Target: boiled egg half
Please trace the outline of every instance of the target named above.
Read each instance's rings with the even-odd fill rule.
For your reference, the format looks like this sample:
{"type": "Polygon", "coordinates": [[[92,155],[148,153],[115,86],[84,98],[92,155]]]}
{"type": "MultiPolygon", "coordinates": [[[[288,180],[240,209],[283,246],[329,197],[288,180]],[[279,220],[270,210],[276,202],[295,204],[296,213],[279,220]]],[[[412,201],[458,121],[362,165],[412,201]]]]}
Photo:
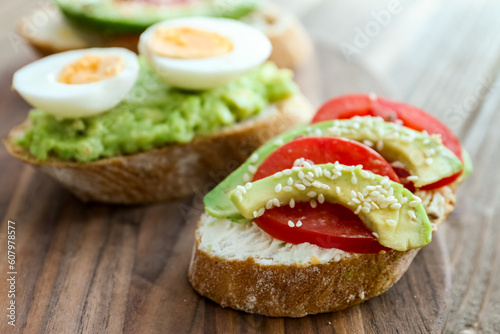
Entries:
{"type": "Polygon", "coordinates": [[[139,62],[136,54],[124,48],[92,48],[59,53],[43,58],[22,68],[15,73],[13,79],[13,88],[29,103],[34,107],[61,119],[87,117],[107,111],[120,103],[135,84],[139,71],[139,62]]]}
{"type": "Polygon", "coordinates": [[[166,83],[172,86],[189,90],[199,90],[208,89],[223,85],[237,78],[266,61],[271,53],[272,47],[268,38],[260,31],[239,21],[221,18],[199,17],[190,17],[169,20],[161,22],[150,27],[141,35],[138,47],[140,53],[146,60],[153,71],[166,83]]]}

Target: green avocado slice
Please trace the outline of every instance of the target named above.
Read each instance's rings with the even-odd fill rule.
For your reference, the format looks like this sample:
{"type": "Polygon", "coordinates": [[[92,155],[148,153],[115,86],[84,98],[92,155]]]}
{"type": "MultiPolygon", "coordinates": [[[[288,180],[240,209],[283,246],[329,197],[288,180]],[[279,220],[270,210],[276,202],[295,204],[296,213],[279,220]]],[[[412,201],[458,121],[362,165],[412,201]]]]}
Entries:
{"type": "Polygon", "coordinates": [[[194,0],[184,3],[165,5],[148,3],[147,1],[132,1],[104,0],[98,1],[76,0],[55,0],[56,4],[69,21],[81,27],[101,32],[118,34],[131,33],[141,33],[148,27],[158,22],[168,19],[190,16],[207,16],[239,19],[255,10],[258,4],[257,0],[228,1],[224,0],[194,0]]]}
{"type": "Polygon", "coordinates": [[[295,167],[243,186],[239,186],[230,193],[230,199],[242,216],[249,220],[262,215],[266,209],[270,209],[279,201],[280,205],[288,205],[291,199],[297,202],[307,202],[312,200],[321,202],[326,201],[343,205],[357,214],[364,223],[374,234],[381,245],[400,251],[404,251],[425,246],[432,240],[432,228],[420,198],[414,195],[401,184],[390,181],[388,177],[383,177],[357,167],[337,164],[324,164],[308,167],[295,167]]]}
{"type": "Polygon", "coordinates": [[[394,123],[388,123],[377,117],[355,117],[350,119],[327,121],[308,126],[301,126],[285,133],[268,142],[260,148],[243,164],[209,193],[204,198],[205,209],[214,217],[223,218],[225,217],[237,222],[242,217],[229,198],[229,192],[238,186],[250,181],[255,170],[267,157],[279,147],[299,137],[308,136],[308,137],[317,136],[342,137],[366,143],[371,142],[376,150],[389,161],[399,161],[407,167],[411,174],[419,178],[413,183],[418,187],[433,183],[443,178],[453,175],[463,169],[460,161],[453,153],[440,143],[440,138],[416,131],[394,123]]]}

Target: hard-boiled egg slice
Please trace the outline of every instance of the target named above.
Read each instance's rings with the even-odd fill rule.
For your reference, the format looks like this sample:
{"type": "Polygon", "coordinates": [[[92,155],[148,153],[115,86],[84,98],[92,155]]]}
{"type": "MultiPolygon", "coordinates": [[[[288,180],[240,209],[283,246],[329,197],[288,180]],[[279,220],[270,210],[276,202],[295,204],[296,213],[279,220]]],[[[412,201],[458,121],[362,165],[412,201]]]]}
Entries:
{"type": "Polygon", "coordinates": [[[164,21],[150,27],[141,35],[138,48],[141,55],[145,57],[149,65],[162,80],[172,86],[190,90],[197,90],[213,88],[227,83],[237,78],[261,64],[269,57],[272,48],[269,40],[262,32],[239,21],[228,19],[204,17],[190,17],[164,21]]]}
{"type": "Polygon", "coordinates": [[[33,106],[59,118],[72,118],[87,117],[104,112],[120,103],[135,84],[139,70],[139,64],[136,54],[124,48],[91,48],[60,53],[43,58],[22,68],[15,73],[13,79],[13,86],[25,100],[33,106]]]}

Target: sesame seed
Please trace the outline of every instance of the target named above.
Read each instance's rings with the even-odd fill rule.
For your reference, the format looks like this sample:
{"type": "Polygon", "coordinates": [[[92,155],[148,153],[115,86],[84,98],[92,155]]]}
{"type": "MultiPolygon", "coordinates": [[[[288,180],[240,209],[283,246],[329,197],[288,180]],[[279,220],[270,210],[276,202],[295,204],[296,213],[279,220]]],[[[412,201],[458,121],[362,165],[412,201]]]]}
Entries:
{"type": "Polygon", "coordinates": [[[378,240],[379,236],[376,232],[372,232],[372,233],[378,240]]]}
{"type": "Polygon", "coordinates": [[[318,181],[313,181],[312,183],[312,187],[313,186],[317,188],[322,188],[322,183],[318,181]]]}
{"type": "Polygon", "coordinates": [[[331,178],[332,174],[326,169],[324,169],[323,173],[327,178],[331,178]]]}
{"type": "Polygon", "coordinates": [[[419,177],[415,175],[411,175],[413,176],[408,176],[407,179],[409,181],[415,181],[419,179],[419,177]]]}
{"type": "Polygon", "coordinates": [[[258,216],[260,217],[261,216],[265,213],[265,208],[261,208],[258,212],[258,216]]]}
{"type": "Polygon", "coordinates": [[[351,198],[351,200],[355,203],[360,204],[361,202],[359,199],[355,198],[351,198]]]}
{"type": "Polygon", "coordinates": [[[283,184],[279,183],[275,186],[275,192],[278,193],[282,190],[282,185],[283,184]]]}
{"type": "Polygon", "coordinates": [[[388,177],[384,177],[380,182],[380,186],[381,184],[382,186],[386,184],[389,180],[388,177]]]}
{"type": "Polygon", "coordinates": [[[365,213],[369,213],[370,211],[370,209],[366,207],[362,207],[361,210],[362,211],[365,213]]]}
{"type": "Polygon", "coordinates": [[[350,195],[350,197],[355,198],[357,197],[357,195],[355,191],[353,190],[351,190],[350,195]]]}
{"type": "Polygon", "coordinates": [[[244,199],[243,198],[242,194],[238,189],[235,193],[235,195],[238,199],[240,202],[244,199]]]}
{"type": "Polygon", "coordinates": [[[308,175],[310,177],[313,178],[315,177],[313,176],[315,176],[313,172],[309,171],[307,174],[306,179],[308,175]]]}
{"type": "Polygon", "coordinates": [[[369,195],[373,197],[377,197],[380,196],[380,192],[375,190],[376,191],[371,191],[369,195]]]}
{"type": "Polygon", "coordinates": [[[258,212],[254,210],[253,212],[253,216],[255,219],[258,215],[258,212]]]}
{"type": "Polygon", "coordinates": [[[307,196],[311,198],[313,198],[317,196],[317,193],[315,191],[311,191],[307,193],[307,196]]]}
{"type": "Polygon", "coordinates": [[[299,220],[296,225],[297,227],[301,227],[302,226],[302,222],[299,220]]]}
{"type": "Polygon", "coordinates": [[[305,161],[304,160],[303,164],[305,168],[310,169],[312,168],[311,164],[309,162],[305,161]]]}
{"type": "Polygon", "coordinates": [[[258,158],[259,158],[258,154],[254,153],[255,154],[252,154],[250,158],[250,162],[253,163],[257,162],[258,158]]]}
{"type": "Polygon", "coordinates": [[[415,195],[414,196],[414,200],[418,201],[419,203],[422,202],[422,199],[419,197],[415,195]]]}
{"type": "Polygon", "coordinates": [[[273,206],[273,201],[271,198],[266,204],[266,209],[271,209],[273,206]]]}
{"type": "Polygon", "coordinates": [[[401,204],[399,203],[394,203],[390,205],[390,209],[397,210],[399,210],[401,208],[401,204]]]}
{"type": "Polygon", "coordinates": [[[317,206],[317,204],[316,199],[315,201],[314,199],[310,201],[310,204],[312,208],[316,208],[317,206]]]}
{"type": "Polygon", "coordinates": [[[308,180],[304,179],[303,181],[302,179],[302,182],[305,186],[310,187],[311,185],[311,184],[308,180]]]}
{"type": "Polygon", "coordinates": [[[431,165],[433,162],[433,158],[428,158],[426,159],[425,160],[425,164],[427,165],[431,165]]]}
{"type": "Polygon", "coordinates": [[[371,205],[373,208],[378,209],[379,209],[379,206],[374,202],[372,202],[371,205]]]}
{"type": "Polygon", "coordinates": [[[363,170],[361,172],[361,176],[365,178],[369,178],[370,176],[370,175],[367,171],[363,170]]]}
{"type": "Polygon", "coordinates": [[[288,221],[288,225],[291,229],[292,228],[296,225],[290,220],[288,221]]]}
{"type": "Polygon", "coordinates": [[[290,199],[289,205],[291,209],[292,207],[292,210],[295,206],[295,201],[292,197],[292,199],[290,199]]]}
{"type": "Polygon", "coordinates": [[[248,171],[252,174],[256,174],[254,173],[258,170],[257,169],[255,166],[251,165],[248,166],[248,171]]]}
{"type": "Polygon", "coordinates": [[[410,207],[415,207],[419,205],[421,203],[415,200],[413,201],[412,201],[409,203],[410,207]]]}
{"type": "Polygon", "coordinates": [[[290,186],[287,186],[283,187],[283,190],[286,192],[292,192],[293,190],[294,189],[290,186]]]}
{"type": "Polygon", "coordinates": [[[377,151],[382,151],[384,146],[382,139],[381,141],[380,139],[377,143],[376,147],[377,151]]]}
{"type": "Polygon", "coordinates": [[[414,219],[416,218],[415,212],[413,210],[409,210],[408,213],[409,216],[414,219]]]}
{"type": "Polygon", "coordinates": [[[280,178],[284,175],[283,174],[282,172],[278,172],[273,175],[275,179],[276,178],[280,178]]]}
{"type": "Polygon", "coordinates": [[[280,207],[280,202],[277,198],[273,198],[273,205],[276,207],[280,207]]]}
{"type": "Polygon", "coordinates": [[[323,194],[319,194],[318,198],[318,202],[321,204],[323,204],[325,202],[325,198],[323,194]]]}
{"type": "Polygon", "coordinates": [[[287,169],[283,171],[283,174],[287,175],[291,175],[292,174],[292,170],[291,169],[287,169]]]}
{"type": "Polygon", "coordinates": [[[245,173],[243,176],[243,180],[244,182],[248,182],[250,181],[250,177],[249,174],[245,173]]]}
{"type": "Polygon", "coordinates": [[[386,219],[386,224],[390,226],[395,226],[397,225],[397,221],[396,221],[392,219],[388,219],[387,221],[386,219]]]}
{"type": "Polygon", "coordinates": [[[341,190],[339,186],[336,186],[336,193],[340,195],[341,194],[341,190]]]}
{"type": "Polygon", "coordinates": [[[280,146],[284,144],[284,143],[283,139],[279,139],[274,142],[276,144],[274,145],[279,145],[280,146]]]}
{"type": "Polygon", "coordinates": [[[355,214],[357,214],[355,215],[359,214],[362,208],[362,207],[360,204],[354,213],[355,214]]]}
{"type": "Polygon", "coordinates": [[[245,184],[245,188],[248,190],[252,188],[252,183],[249,182],[245,184]]]}
{"type": "Polygon", "coordinates": [[[408,198],[407,197],[403,197],[401,201],[401,204],[406,204],[408,200],[408,198]]]}
{"type": "Polygon", "coordinates": [[[351,183],[355,185],[356,183],[357,185],[357,178],[353,175],[351,179],[351,183]]]}
{"type": "Polygon", "coordinates": [[[304,185],[297,183],[295,185],[296,188],[302,191],[306,189],[306,187],[304,185]]]}
{"type": "Polygon", "coordinates": [[[298,174],[299,179],[303,179],[304,178],[304,174],[303,171],[299,171],[298,174]]]}
{"type": "Polygon", "coordinates": [[[246,188],[244,186],[238,185],[236,189],[240,191],[242,194],[246,194],[246,188]]]}
{"type": "Polygon", "coordinates": [[[367,146],[372,147],[374,146],[374,143],[372,141],[368,140],[363,140],[363,144],[367,146]]]}
{"type": "Polygon", "coordinates": [[[293,180],[292,176],[291,178],[290,176],[287,182],[287,183],[289,186],[293,185],[294,180],[293,180]]]}

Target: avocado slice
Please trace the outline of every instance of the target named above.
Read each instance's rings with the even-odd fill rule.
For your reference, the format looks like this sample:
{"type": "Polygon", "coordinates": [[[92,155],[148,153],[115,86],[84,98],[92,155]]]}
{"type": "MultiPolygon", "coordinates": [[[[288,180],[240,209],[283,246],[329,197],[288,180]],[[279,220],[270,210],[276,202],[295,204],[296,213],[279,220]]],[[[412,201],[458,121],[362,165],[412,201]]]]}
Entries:
{"type": "Polygon", "coordinates": [[[300,126],[277,137],[261,147],[243,164],[203,198],[205,207],[209,214],[215,217],[222,218],[226,217],[236,222],[241,221],[241,216],[229,199],[228,194],[237,186],[249,181],[254,170],[273,152],[279,147],[299,137],[308,136],[319,136],[342,137],[362,142],[368,140],[372,142],[379,153],[390,161],[399,161],[405,164],[409,171],[418,178],[414,183],[416,187],[421,187],[457,173],[463,168],[460,161],[453,153],[440,143],[440,138],[416,131],[394,123],[388,123],[377,117],[355,117],[350,119],[328,121],[310,125],[300,126]],[[424,156],[427,151],[428,157],[424,156]]]}
{"type": "Polygon", "coordinates": [[[291,199],[297,202],[307,202],[312,200],[325,201],[340,204],[352,210],[374,234],[381,245],[400,251],[404,251],[425,246],[432,240],[432,229],[427,215],[420,199],[398,183],[390,181],[388,177],[383,177],[362,169],[361,166],[347,166],[337,163],[333,164],[329,163],[308,167],[295,167],[243,186],[239,186],[229,194],[232,202],[244,218],[251,219],[264,214],[266,208],[271,209],[274,201],[278,200],[281,205],[288,205],[291,199]]]}
{"type": "Polygon", "coordinates": [[[257,0],[252,0],[232,1],[229,3],[224,0],[206,0],[188,1],[184,4],[178,4],[165,6],[152,4],[145,1],[133,1],[103,0],[99,1],[77,0],[55,0],[56,4],[69,21],[83,28],[91,29],[95,31],[118,34],[131,33],[141,33],[148,27],[158,22],[168,19],[190,16],[202,16],[223,17],[235,19],[239,19],[255,10],[258,4],[257,0]]]}

